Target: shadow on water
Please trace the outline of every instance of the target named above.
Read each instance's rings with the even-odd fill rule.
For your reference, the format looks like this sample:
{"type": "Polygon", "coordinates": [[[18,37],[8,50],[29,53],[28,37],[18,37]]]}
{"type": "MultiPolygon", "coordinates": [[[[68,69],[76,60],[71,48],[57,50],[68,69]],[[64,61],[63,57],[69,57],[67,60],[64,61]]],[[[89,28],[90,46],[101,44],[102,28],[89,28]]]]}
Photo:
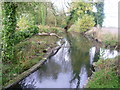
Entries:
{"type": "MultiPolygon", "coordinates": [[[[105,49],[103,49],[97,46],[92,42],[90,41],[86,38],[80,35],[70,34],[68,33],[65,37],[64,39],[65,43],[62,47],[58,52],[57,54],[53,56],[49,59],[47,61],[43,66],[33,73],[21,81],[11,88],[15,88],[18,87],[22,89],[29,88],[83,88],[85,83],[86,83],[89,76],[91,76],[92,73],[91,68],[93,61],[97,61],[100,58],[101,53],[103,57],[104,58],[106,57],[104,56],[109,56],[114,57],[118,54],[116,51],[112,51],[105,49]],[[102,53],[101,52],[105,51],[105,53],[102,53]],[[112,55],[114,56],[111,56],[112,55]]],[[[60,45],[60,41],[56,43],[59,43],[60,45]]]]}

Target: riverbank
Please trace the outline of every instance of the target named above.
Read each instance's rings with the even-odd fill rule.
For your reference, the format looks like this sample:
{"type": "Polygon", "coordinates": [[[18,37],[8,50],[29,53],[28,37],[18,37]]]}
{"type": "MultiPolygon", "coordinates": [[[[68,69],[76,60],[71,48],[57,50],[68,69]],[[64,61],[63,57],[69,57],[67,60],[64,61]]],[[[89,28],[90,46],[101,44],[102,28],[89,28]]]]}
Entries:
{"type": "Polygon", "coordinates": [[[111,48],[119,50],[119,46],[118,35],[118,29],[116,28],[101,28],[93,27],[92,29],[85,33],[85,34],[90,36],[94,38],[96,40],[102,43],[103,43],[104,46],[110,48],[111,48]]]}
{"type": "MultiPolygon", "coordinates": [[[[120,88],[120,58],[119,56],[117,57],[112,59],[102,60],[104,59],[99,59],[98,62],[93,63],[93,65],[95,69],[95,71],[89,80],[87,86],[85,87],[90,88],[120,88]]],[[[86,35],[88,35],[95,39],[96,40],[100,42],[107,48],[113,49],[117,49],[119,52],[119,46],[118,33],[118,29],[116,28],[100,28],[102,29],[98,28],[100,29],[94,27],[94,28],[87,32],[86,31],[86,35]]]]}
{"type": "Polygon", "coordinates": [[[60,34],[61,32],[62,34],[62,29],[55,27],[53,27],[55,28],[46,26],[42,27],[42,25],[39,29],[39,33],[42,33],[43,35],[42,36],[38,35],[35,35],[30,38],[28,38],[25,40],[19,43],[15,46],[15,59],[17,60],[13,62],[15,63],[8,62],[10,63],[4,64],[3,62],[3,66],[4,68],[2,70],[2,83],[3,87],[7,86],[7,85],[12,83],[15,82],[16,78],[24,72],[28,70],[30,68],[36,64],[41,60],[45,58],[44,57],[48,51],[49,51],[53,48],[57,46],[56,42],[60,39],[61,38],[59,38],[54,35],[47,35],[47,36],[43,34],[43,33],[54,33],[59,36],[60,34]],[[43,31],[40,30],[42,29],[43,31]],[[46,32],[47,31],[49,32],[46,32]]]}
{"type": "Polygon", "coordinates": [[[120,88],[120,57],[116,57],[115,59],[109,59],[105,60],[101,59],[97,61],[99,62],[95,62],[93,65],[95,69],[95,71],[91,77],[89,78],[86,88],[120,88]]]}

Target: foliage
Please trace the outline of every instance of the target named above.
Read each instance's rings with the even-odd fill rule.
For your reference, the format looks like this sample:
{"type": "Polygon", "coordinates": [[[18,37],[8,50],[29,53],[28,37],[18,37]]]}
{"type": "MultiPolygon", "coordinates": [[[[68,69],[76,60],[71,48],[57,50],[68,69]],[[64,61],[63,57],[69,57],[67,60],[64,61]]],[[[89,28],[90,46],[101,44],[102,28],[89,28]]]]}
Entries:
{"type": "Polygon", "coordinates": [[[73,3],[73,10],[71,11],[75,11],[74,17],[75,17],[77,18],[73,18],[77,20],[79,16],[80,19],[83,15],[84,17],[84,14],[88,14],[89,11],[92,11],[92,5],[89,3],[88,3],[81,1],[82,2],[73,3]]]}
{"type": "Polygon", "coordinates": [[[25,39],[32,36],[37,33],[38,33],[38,29],[39,31],[38,27],[34,26],[32,26],[30,27],[25,30],[15,32],[14,38],[15,36],[14,41],[15,45],[16,44],[25,39]]]}
{"type": "Polygon", "coordinates": [[[46,7],[44,3],[42,3],[41,6],[41,20],[42,20],[41,24],[44,25],[45,25],[46,21],[47,8],[46,7]]]}
{"type": "MultiPolygon", "coordinates": [[[[13,55],[14,48],[14,44],[16,44],[21,41],[28,37],[29,37],[37,33],[38,32],[38,28],[34,26],[33,26],[29,28],[29,26],[30,26],[34,23],[33,20],[33,16],[32,18],[31,14],[26,15],[28,14],[25,12],[24,13],[20,15],[20,13],[18,16],[18,12],[21,12],[19,11],[16,12],[16,9],[19,10],[18,7],[19,9],[21,5],[19,4],[21,3],[5,2],[3,6],[3,16],[4,20],[3,25],[4,25],[4,29],[2,33],[3,43],[3,50],[4,48],[3,56],[3,60],[7,61],[5,62],[9,61],[8,62],[12,60],[14,60],[14,53],[13,55]],[[16,30],[16,22],[17,24],[19,29],[24,30],[26,31],[24,31],[15,32],[16,30]],[[30,19],[26,16],[30,16],[31,17],[30,19]],[[16,16],[17,14],[17,18],[16,20],[16,16]],[[18,18],[19,15],[19,20],[18,18]],[[18,19],[18,23],[17,21],[18,19]]],[[[31,3],[23,3],[21,4],[23,5],[22,8],[27,6],[25,6],[25,5],[29,6],[30,6],[31,3]],[[26,4],[24,5],[22,4],[26,4]]],[[[33,7],[35,4],[33,3],[31,8],[33,8],[33,7]]],[[[23,9],[23,11],[27,11],[28,10],[23,9]]]]}
{"type": "Polygon", "coordinates": [[[86,16],[85,14],[82,18],[78,19],[78,21],[76,23],[77,29],[81,31],[79,32],[85,32],[89,30],[93,27],[95,23],[94,22],[94,18],[91,16],[86,14],[86,16]]]}
{"type": "MultiPolygon", "coordinates": [[[[30,16],[29,14],[28,18],[27,16],[23,16],[18,20],[17,25],[18,28],[16,29],[23,30],[29,27],[34,24],[33,19],[30,20],[29,16],[30,16]]],[[[32,16],[31,17],[32,19],[32,16]]]]}
{"type": "Polygon", "coordinates": [[[98,11],[94,13],[94,14],[96,25],[100,25],[102,27],[103,22],[104,18],[104,2],[99,2],[95,3],[95,5],[97,10],[98,11]]]}
{"type": "Polygon", "coordinates": [[[4,23],[3,21],[4,28],[2,36],[3,38],[3,49],[4,47],[3,59],[5,62],[10,60],[14,60],[14,56],[13,52],[14,48],[14,35],[16,28],[16,7],[15,3],[11,2],[5,2],[3,8],[3,13],[4,23]]]}
{"type": "Polygon", "coordinates": [[[2,47],[1,48],[2,44],[2,38],[1,40],[2,36],[1,38],[2,30],[2,3],[0,1],[0,89],[2,89],[2,59],[1,55],[2,47]]]}
{"type": "Polygon", "coordinates": [[[78,18],[82,18],[85,14],[92,15],[94,17],[95,25],[100,25],[102,27],[103,22],[104,18],[104,2],[97,2],[93,4],[91,3],[87,3],[82,0],[79,1],[81,2],[73,2],[71,6],[72,6],[71,10],[70,11],[70,15],[67,21],[67,25],[70,27],[74,22],[78,20],[78,18]],[[93,6],[95,6],[97,10],[97,12],[93,12],[92,10],[93,6]]]}
{"type": "Polygon", "coordinates": [[[81,2],[74,2],[72,3],[72,7],[70,11],[70,15],[67,21],[67,24],[68,26],[72,24],[76,21],[79,19],[77,18],[81,18],[86,14],[90,14],[88,13],[92,11],[92,4],[91,3],[87,3],[83,1],[79,1],[81,2]]]}
{"type": "Polygon", "coordinates": [[[35,25],[39,19],[39,21],[40,21],[39,17],[41,17],[37,15],[39,14],[40,15],[38,12],[39,10],[38,9],[38,5],[40,7],[39,3],[40,4],[41,3],[33,2],[16,2],[17,8],[18,6],[17,11],[17,16],[16,14],[17,17],[18,23],[20,19],[24,18],[28,20],[28,21],[31,20],[31,17],[34,22],[35,25]]]}
{"type": "Polygon", "coordinates": [[[29,24],[33,24],[34,22],[34,26],[35,24],[40,25],[46,25],[57,26],[61,26],[62,22],[63,20],[64,22],[64,20],[66,16],[64,16],[64,18],[61,18],[61,13],[63,16],[63,13],[58,11],[54,5],[52,4],[54,3],[48,2],[38,2],[40,3],[36,2],[17,2],[16,4],[18,8],[17,9],[17,19],[19,24],[20,22],[20,26],[22,26],[22,22],[23,22],[26,26],[28,20],[30,23],[32,20],[32,23],[29,24]],[[27,20],[25,23],[24,21],[27,19],[27,20]],[[23,19],[22,18],[25,18],[25,20],[23,19]],[[21,22],[21,18],[22,20],[21,22]]]}
{"type": "Polygon", "coordinates": [[[16,5],[18,6],[17,11],[17,18],[18,20],[25,15],[29,16],[30,19],[32,16],[32,20],[34,21],[34,24],[44,24],[44,26],[46,22],[47,8],[48,7],[46,1],[45,3],[43,2],[38,2],[40,3],[36,2],[17,2],[16,5]]]}
{"type": "Polygon", "coordinates": [[[105,43],[106,47],[107,45],[116,46],[118,42],[118,40],[107,40],[102,42],[104,42],[105,43]]]}

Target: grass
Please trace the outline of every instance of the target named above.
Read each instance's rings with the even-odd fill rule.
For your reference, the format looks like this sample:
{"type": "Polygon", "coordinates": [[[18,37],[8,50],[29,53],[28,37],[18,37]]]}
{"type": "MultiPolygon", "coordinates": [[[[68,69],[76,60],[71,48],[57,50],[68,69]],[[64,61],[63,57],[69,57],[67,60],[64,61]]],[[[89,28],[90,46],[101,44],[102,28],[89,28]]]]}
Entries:
{"type": "Polygon", "coordinates": [[[96,36],[98,37],[96,38],[100,38],[105,45],[109,45],[113,46],[117,45],[118,41],[118,36],[114,34],[108,33],[105,34],[96,36]]]}
{"type": "Polygon", "coordinates": [[[119,41],[118,40],[118,35],[116,27],[115,29],[109,28],[97,29],[99,28],[93,28],[93,29],[87,32],[87,34],[88,34],[102,42],[107,46],[109,45],[112,46],[116,46],[117,45],[119,41]],[[113,30],[114,30],[114,31],[113,32],[113,30]]]}
{"type": "Polygon", "coordinates": [[[96,68],[95,66],[96,72],[94,72],[93,76],[91,78],[88,83],[86,87],[89,88],[120,88],[120,81],[119,77],[120,77],[117,72],[119,69],[120,68],[117,68],[116,62],[118,62],[118,60],[120,63],[120,60],[119,60],[116,58],[114,59],[100,60],[97,62],[95,64],[96,68]]]}
{"type": "Polygon", "coordinates": [[[56,41],[58,41],[58,38],[54,36],[39,36],[36,35],[32,36],[32,37],[25,40],[19,43],[15,46],[15,52],[14,50],[15,59],[14,61],[6,63],[3,63],[3,67],[2,72],[3,70],[2,74],[3,72],[2,76],[3,74],[2,78],[2,82],[3,86],[7,84],[8,82],[16,77],[23,72],[27,70],[31,67],[37,63],[42,59],[45,54],[44,50],[45,51],[47,51],[47,50],[56,46],[56,41]]]}
{"type": "Polygon", "coordinates": [[[47,33],[51,33],[49,32],[54,33],[59,33],[63,32],[63,29],[59,27],[53,27],[40,25],[38,26],[39,28],[39,32],[42,33],[42,32],[47,33]]]}

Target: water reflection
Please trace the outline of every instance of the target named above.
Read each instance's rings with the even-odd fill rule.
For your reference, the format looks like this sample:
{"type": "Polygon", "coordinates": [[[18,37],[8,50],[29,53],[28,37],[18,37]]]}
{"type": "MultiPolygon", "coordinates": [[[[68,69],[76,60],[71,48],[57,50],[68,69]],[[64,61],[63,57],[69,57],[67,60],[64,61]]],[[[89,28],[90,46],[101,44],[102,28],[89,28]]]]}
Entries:
{"type": "Polygon", "coordinates": [[[88,76],[87,71],[85,66],[84,65],[81,69],[80,76],[80,88],[83,88],[85,83],[86,81],[87,83],[88,76]]]}
{"type": "MultiPolygon", "coordinates": [[[[109,56],[113,55],[114,57],[116,55],[116,51],[114,51],[114,55],[113,54],[113,52],[111,52],[106,49],[104,50],[99,47],[96,46],[91,42],[87,39],[85,37],[73,34],[67,34],[65,38],[64,39],[65,43],[62,47],[58,52],[57,54],[53,56],[39,69],[30,75],[20,82],[15,86],[13,87],[22,87],[22,89],[29,88],[83,88],[85,83],[86,83],[89,76],[91,76],[92,72],[91,71],[91,66],[94,61],[98,60],[100,55],[102,54],[101,52],[105,51],[105,52],[103,56],[104,57],[111,55],[109,56]],[[108,54],[105,53],[107,52],[108,54]]],[[[60,42],[61,41],[57,42],[60,46],[60,42]]]]}
{"type": "Polygon", "coordinates": [[[60,87],[65,88],[69,88],[69,82],[71,74],[71,61],[69,51],[70,47],[69,49],[70,46],[66,39],[63,40],[65,40],[65,44],[63,46],[58,52],[58,53],[49,59],[45,65],[43,65],[43,67],[38,70],[22,81],[21,80],[20,84],[25,87],[30,87],[27,85],[31,85],[30,84],[34,86],[34,88],[62,88],[60,87]]]}
{"type": "Polygon", "coordinates": [[[79,38],[76,34],[75,37],[73,33],[72,36],[68,34],[67,35],[67,39],[70,43],[71,46],[70,50],[70,54],[72,66],[72,78],[70,82],[72,87],[73,85],[74,87],[74,83],[76,82],[75,86],[76,85],[74,88],[82,88],[86,81],[87,80],[83,80],[86,78],[87,79],[86,75],[87,76],[90,76],[91,74],[90,66],[89,59],[90,61],[89,51],[90,47],[91,49],[92,44],[89,40],[88,42],[88,39],[84,38],[83,36],[79,36],[79,38]]]}
{"type": "Polygon", "coordinates": [[[90,56],[90,64],[92,64],[95,56],[96,48],[97,47],[93,47],[89,49],[91,50],[89,52],[90,56]]]}
{"type": "Polygon", "coordinates": [[[100,58],[105,59],[111,58],[115,58],[116,56],[120,55],[120,52],[119,54],[117,50],[113,50],[100,48],[100,58]]]}
{"type": "Polygon", "coordinates": [[[104,59],[104,60],[107,59],[114,58],[119,55],[120,55],[120,54],[117,50],[113,50],[102,48],[98,47],[100,48],[92,47],[90,50],[90,64],[92,64],[94,60],[95,63],[96,59],[99,60],[99,58],[104,59]]]}

